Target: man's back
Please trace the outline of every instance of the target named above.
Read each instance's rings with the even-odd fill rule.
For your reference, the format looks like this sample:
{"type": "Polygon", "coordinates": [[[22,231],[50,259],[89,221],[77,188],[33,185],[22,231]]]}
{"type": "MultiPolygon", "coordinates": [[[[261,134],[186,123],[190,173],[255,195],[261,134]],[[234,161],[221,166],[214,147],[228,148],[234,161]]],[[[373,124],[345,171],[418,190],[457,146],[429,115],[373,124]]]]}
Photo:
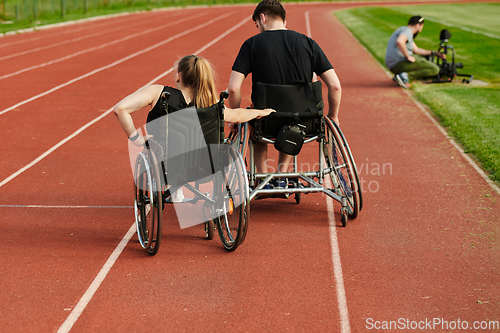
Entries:
{"type": "Polygon", "coordinates": [[[287,84],[298,81],[307,82],[312,82],[313,72],[319,75],[332,67],[330,63],[316,42],[304,35],[290,30],[271,30],[262,32],[255,36],[250,38],[243,44],[235,61],[232,69],[245,75],[252,73],[252,77],[253,85],[257,82],[276,84],[287,84]]]}

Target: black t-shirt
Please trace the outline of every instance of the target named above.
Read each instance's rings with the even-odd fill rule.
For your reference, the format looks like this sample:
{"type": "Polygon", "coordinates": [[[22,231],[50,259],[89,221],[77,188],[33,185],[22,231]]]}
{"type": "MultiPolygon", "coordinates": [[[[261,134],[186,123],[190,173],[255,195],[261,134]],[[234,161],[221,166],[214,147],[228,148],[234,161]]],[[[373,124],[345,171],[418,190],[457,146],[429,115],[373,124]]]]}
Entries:
{"type": "Polygon", "coordinates": [[[313,73],[320,75],[326,71],[333,68],[331,64],[322,50],[314,40],[300,33],[290,30],[272,30],[263,32],[250,38],[244,42],[234,63],[232,69],[245,75],[252,73],[252,83],[258,82],[274,84],[289,84],[298,81],[311,82],[313,73]]]}

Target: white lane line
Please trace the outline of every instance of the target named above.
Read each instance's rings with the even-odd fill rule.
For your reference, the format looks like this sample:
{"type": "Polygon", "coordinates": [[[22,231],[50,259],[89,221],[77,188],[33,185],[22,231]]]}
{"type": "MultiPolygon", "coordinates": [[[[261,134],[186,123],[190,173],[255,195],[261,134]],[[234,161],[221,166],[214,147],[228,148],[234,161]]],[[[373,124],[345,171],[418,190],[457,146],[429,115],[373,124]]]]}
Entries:
{"type": "MultiPolygon", "coordinates": [[[[48,45],[27,50],[12,54],[0,57],[0,61],[20,56],[52,48],[72,43],[99,36],[111,33],[117,31],[123,30],[123,27],[120,26],[113,29],[105,29],[98,32],[62,41],[48,45]]],[[[128,24],[126,28],[130,28],[136,26],[146,24],[142,21],[132,24],[128,24]]]]}
{"type": "MultiPolygon", "coordinates": [[[[70,54],[66,56],[43,63],[29,67],[24,68],[15,72],[14,72],[0,76],[0,80],[15,76],[29,71],[41,68],[61,62],[84,54],[108,47],[128,40],[154,32],[159,30],[164,29],[173,25],[177,25],[183,22],[188,21],[198,16],[206,15],[203,13],[199,13],[199,14],[188,17],[153,28],[149,29],[133,34],[128,35],[124,37],[93,47],[70,54]]],[[[226,14],[221,16],[228,16],[229,13],[226,14]]]]}
{"type": "MultiPolygon", "coordinates": [[[[331,244],[331,251],[335,284],[336,284],[337,303],[340,317],[340,333],[350,333],[350,327],[349,316],[345,291],[340,255],[340,251],[338,245],[338,240],[336,230],[337,227],[335,222],[334,213],[334,206],[333,199],[326,195],[329,224],[329,232],[331,244]]],[[[329,179],[325,181],[325,187],[331,188],[331,183],[329,186],[329,179]]]]}
{"type": "MultiPolygon", "coordinates": [[[[310,11],[306,11],[305,14],[306,28],[307,36],[311,38],[312,38],[311,28],[310,27],[310,22],[309,15],[310,11]]],[[[314,82],[318,80],[316,73],[313,73],[312,81],[314,82]]]]}
{"type": "Polygon", "coordinates": [[[311,30],[310,25],[309,12],[311,11],[306,11],[305,14],[306,28],[307,36],[311,38],[312,38],[311,30]]]}
{"type": "Polygon", "coordinates": [[[131,59],[135,57],[148,52],[152,50],[170,42],[171,41],[195,31],[207,26],[232,14],[233,13],[227,13],[227,14],[219,16],[198,26],[184,31],[163,41],[130,55],[116,61],[112,63],[99,68],[73,79],[30,98],[16,104],[1,111],[0,110],[0,115],[4,114],[21,106],[38,99],[78,81],[115,66],[121,63],[131,59]]]}
{"type": "MultiPolygon", "coordinates": [[[[113,18],[121,16],[126,16],[132,14],[129,12],[123,12],[125,13],[112,14],[88,18],[77,20],[51,24],[36,27],[32,28],[22,29],[14,31],[10,31],[5,33],[0,33],[0,38],[12,35],[43,30],[51,29],[57,27],[65,27],[70,25],[74,25],[91,21],[97,21],[103,19],[113,18]]],[[[45,35],[41,36],[37,35],[35,37],[22,39],[0,44],[0,48],[41,40],[47,38],[59,37],[63,35],[78,32],[84,30],[88,28],[87,26],[83,26],[76,29],[59,29],[56,34],[45,35]]],[[[103,27],[107,25],[121,23],[120,20],[114,21],[106,21],[102,24],[95,24],[94,27],[103,27]]],[[[123,19],[129,21],[131,18],[125,18],[123,19]]]]}
{"type": "Polygon", "coordinates": [[[432,21],[446,26],[455,28],[460,29],[465,31],[483,35],[491,38],[500,39],[500,37],[496,35],[485,32],[483,32],[466,27],[462,26],[458,26],[435,18],[429,19],[426,16],[426,20],[428,21],[432,21]]]}
{"type": "Polygon", "coordinates": [[[0,208],[45,208],[66,209],[87,209],[85,208],[94,209],[99,209],[103,208],[108,209],[121,209],[125,208],[129,209],[134,207],[132,206],[81,206],[61,205],[0,205],[0,208]]]}
{"type": "MultiPolygon", "coordinates": [[[[334,278],[336,287],[337,303],[340,319],[340,333],[350,333],[350,325],[348,309],[344,283],[343,279],[343,275],[337,236],[335,219],[334,214],[334,205],[333,200],[330,196],[325,196],[326,198],[329,226],[329,231],[334,278]]],[[[305,12],[306,27],[308,36],[312,39],[309,16],[309,11],[305,12]]],[[[325,178],[325,187],[329,188],[333,187],[329,178],[325,178]]],[[[323,161],[319,162],[323,164],[323,161]]]]}
{"type": "Polygon", "coordinates": [[[5,179],[0,183],[0,188],[21,174],[35,165],[49,155],[54,151],[79,134],[84,130],[100,120],[110,113],[113,109],[109,109],[109,110],[80,128],[72,134],[59,142],[27,165],[20,169],[16,172],[5,179]]]}
{"type": "Polygon", "coordinates": [[[247,18],[241,21],[237,24],[220,35],[216,38],[204,46],[196,51],[195,52],[194,54],[199,54],[214,44],[219,41],[233,31],[240,27],[244,24],[250,20],[250,18],[247,18]]]}
{"type": "Polygon", "coordinates": [[[131,238],[134,234],[136,230],[136,225],[133,223],[126,234],[122,239],[118,245],[110,256],[98,274],[77,304],[65,321],[58,330],[58,333],[65,333],[70,331],[74,324],[82,313],[102,283],[123,250],[128,243],[131,238]]]}

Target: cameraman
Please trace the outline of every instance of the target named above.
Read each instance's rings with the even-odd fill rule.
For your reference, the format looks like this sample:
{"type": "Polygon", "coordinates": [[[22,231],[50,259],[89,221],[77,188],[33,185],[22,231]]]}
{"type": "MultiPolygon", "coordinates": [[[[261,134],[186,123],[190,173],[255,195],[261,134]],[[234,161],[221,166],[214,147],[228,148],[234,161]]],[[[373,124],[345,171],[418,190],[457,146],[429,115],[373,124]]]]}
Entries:
{"type": "Polygon", "coordinates": [[[424,18],[420,16],[414,16],[410,18],[407,26],[403,26],[397,29],[391,36],[388,43],[385,60],[386,65],[391,72],[395,74],[393,80],[401,86],[406,89],[410,87],[408,72],[415,79],[420,79],[428,77],[432,77],[438,75],[440,70],[438,65],[422,57],[423,56],[435,55],[442,59],[446,58],[445,54],[419,48],[414,41],[417,35],[422,31],[424,24],[424,18]]]}

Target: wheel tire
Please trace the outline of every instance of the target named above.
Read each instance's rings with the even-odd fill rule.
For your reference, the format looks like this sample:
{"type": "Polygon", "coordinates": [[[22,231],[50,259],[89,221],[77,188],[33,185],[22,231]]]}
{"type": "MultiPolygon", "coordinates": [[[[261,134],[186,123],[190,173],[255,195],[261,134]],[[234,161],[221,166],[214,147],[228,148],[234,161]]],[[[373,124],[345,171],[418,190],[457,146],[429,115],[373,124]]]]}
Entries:
{"type": "Polygon", "coordinates": [[[343,213],[341,213],[341,222],[343,227],[346,227],[348,218],[347,214],[343,213]]]}
{"type": "Polygon", "coordinates": [[[214,207],[210,204],[207,201],[204,205],[204,217],[206,221],[204,224],[205,230],[205,236],[207,240],[212,240],[214,236],[215,232],[215,226],[214,219],[210,218],[214,215],[213,212],[214,207]]]}
{"type": "Polygon", "coordinates": [[[136,162],[134,171],[135,179],[135,191],[136,195],[135,202],[135,209],[137,233],[141,246],[147,250],[149,254],[154,255],[158,252],[161,243],[162,221],[162,216],[163,200],[161,192],[161,181],[155,156],[149,150],[145,150],[138,155],[136,162]]]}
{"type": "Polygon", "coordinates": [[[325,143],[323,147],[323,151],[327,166],[330,170],[330,176],[336,192],[340,197],[345,196],[347,200],[347,214],[350,219],[356,219],[360,210],[361,198],[359,182],[356,170],[349,153],[347,143],[343,137],[340,130],[337,125],[328,118],[325,118],[325,143]]]}
{"type": "Polygon", "coordinates": [[[248,123],[244,123],[242,124],[238,124],[238,131],[236,134],[232,133],[230,137],[231,141],[231,144],[235,151],[239,152],[241,156],[242,154],[243,160],[246,156],[247,151],[248,147],[249,133],[248,123]]]}
{"type": "Polygon", "coordinates": [[[337,132],[337,134],[341,140],[349,158],[351,165],[351,171],[353,171],[358,190],[359,196],[359,211],[361,211],[363,207],[363,201],[361,185],[359,178],[359,176],[355,162],[353,156],[346,139],[342,132],[337,124],[330,120],[329,120],[332,125],[333,125],[337,132]]]}
{"type": "Polygon", "coordinates": [[[297,193],[296,192],[295,197],[296,204],[300,204],[301,200],[301,193],[297,193]]]}
{"type": "Polygon", "coordinates": [[[220,191],[216,196],[216,200],[220,218],[216,222],[217,227],[221,241],[225,249],[230,252],[234,251],[243,241],[246,235],[248,228],[248,202],[249,192],[246,171],[240,154],[228,145],[224,152],[227,153],[228,163],[225,168],[219,187],[220,191]]]}
{"type": "Polygon", "coordinates": [[[210,221],[205,222],[205,236],[207,240],[212,240],[214,236],[215,232],[215,225],[213,220],[208,220],[210,221]]]}

